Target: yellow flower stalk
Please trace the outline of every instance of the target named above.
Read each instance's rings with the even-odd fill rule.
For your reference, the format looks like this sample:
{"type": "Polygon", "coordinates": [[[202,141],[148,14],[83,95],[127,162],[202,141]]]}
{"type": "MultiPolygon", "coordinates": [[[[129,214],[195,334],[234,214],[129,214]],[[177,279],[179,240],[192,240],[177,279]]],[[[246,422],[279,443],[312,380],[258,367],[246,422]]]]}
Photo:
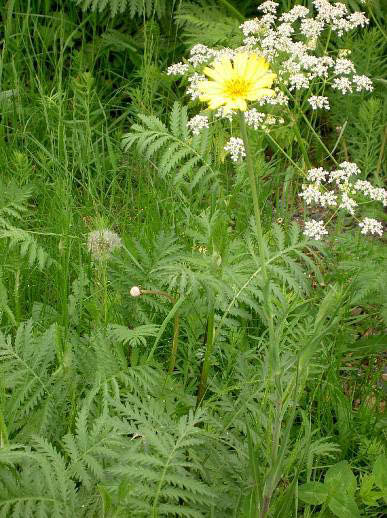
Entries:
{"type": "Polygon", "coordinates": [[[213,110],[223,106],[226,114],[234,110],[239,110],[243,111],[247,110],[247,101],[254,101],[266,96],[273,96],[274,92],[271,87],[277,75],[269,71],[269,64],[264,57],[244,52],[237,54],[232,60],[226,56],[220,61],[213,64],[212,67],[206,67],[203,72],[210,80],[203,81],[199,82],[198,87],[200,94],[199,100],[208,103],[210,109],[213,110]]]}

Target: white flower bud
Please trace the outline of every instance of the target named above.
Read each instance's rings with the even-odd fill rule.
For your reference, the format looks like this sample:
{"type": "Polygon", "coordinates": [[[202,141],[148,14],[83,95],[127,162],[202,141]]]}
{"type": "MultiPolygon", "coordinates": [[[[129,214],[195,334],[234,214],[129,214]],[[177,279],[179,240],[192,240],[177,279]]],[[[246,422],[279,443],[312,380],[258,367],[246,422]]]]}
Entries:
{"type": "Polygon", "coordinates": [[[130,295],[133,297],[137,297],[141,295],[141,291],[139,287],[137,286],[133,286],[130,290],[130,295]]]}

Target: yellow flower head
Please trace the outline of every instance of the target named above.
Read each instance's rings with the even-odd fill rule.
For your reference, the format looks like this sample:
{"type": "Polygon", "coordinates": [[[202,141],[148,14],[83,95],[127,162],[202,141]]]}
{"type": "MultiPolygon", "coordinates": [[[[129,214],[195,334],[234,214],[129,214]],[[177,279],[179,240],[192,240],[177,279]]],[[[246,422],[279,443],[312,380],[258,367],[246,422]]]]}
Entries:
{"type": "Polygon", "coordinates": [[[199,99],[204,102],[208,102],[209,108],[213,110],[223,106],[226,113],[238,109],[244,111],[248,108],[246,101],[253,101],[265,96],[270,96],[274,95],[274,91],[270,88],[277,75],[269,71],[269,65],[264,58],[254,54],[249,54],[244,52],[237,55],[232,59],[225,57],[220,61],[213,64],[211,68],[207,66],[204,70],[204,74],[212,80],[201,81],[198,84],[200,95],[199,99]]]}

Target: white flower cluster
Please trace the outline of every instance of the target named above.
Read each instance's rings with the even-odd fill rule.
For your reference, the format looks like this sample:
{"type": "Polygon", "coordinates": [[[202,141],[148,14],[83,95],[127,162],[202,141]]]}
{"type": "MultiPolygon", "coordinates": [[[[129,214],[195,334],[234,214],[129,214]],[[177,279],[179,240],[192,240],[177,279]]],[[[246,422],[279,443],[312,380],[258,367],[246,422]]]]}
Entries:
{"type": "Polygon", "coordinates": [[[330,106],[329,103],[328,98],[323,96],[311,96],[308,100],[308,101],[311,106],[313,110],[321,109],[330,110],[330,106]]]}
{"type": "Polygon", "coordinates": [[[314,168],[310,169],[307,173],[307,180],[316,184],[319,186],[322,182],[326,181],[327,177],[330,174],[321,167],[318,168],[314,168]]]}
{"type": "Polygon", "coordinates": [[[379,237],[383,235],[383,227],[382,223],[372,218],[365,217],[358,225],[362,228],[361,233],[363,234],[367,234],[369,233],[373,235],[378,233],[379,237]]]}
{"type": "Polygon", "coordinates": [[[354,75],[352,80],[357,92],[360,92],[364,90],[372,92],[373,88],[372,81],[366,76],[364,75],[354,75]]]}
{"type": "Polygon", "coordinates": [[[308,8],[298,5],[288,11],[277,18],[275,6],[264,2],[259,9],[266,13],[263,17],[248,21],[241,25],[245,37],[244,44],[251,52],[258,51],[270,62],[275,63],[279,81],[288,86],[290,91],[308,89],[312,80],[322,78],[343,94],[372,90],[372,83],[368,77],[357,75],[354,65],[347,57],[351,51],[339,51],[337,59],[327,55],[320,56],[312,55],[317,47],[317,40],[325,29],[329,28],[341,35],[348,31],[367,24],[368,20],[363,13],[357,12],[351,14],[343,3],[338,2],[332,5],[328,0],[314,0],[314,4],[317,14],[313,17],[308,8]],[[300,33],[305,37],[305,41],[297,41],[300,33]],[[297,39],[292,37],[297,34],[297,39]],[[267,17],[271,17],[269,23],[267,17]],[[292,26],[297,23],[296,27],[292,26]]]}
{"type": "Polygon", "coordinates": [[[245,115],[246,124],[251,127],[252,127],[256,130],[260,127],[261,127],[266,117],[266,114],[258,111],[257,109],[253,108],[245,112],[244,117],[245,115]]]}
{"type": "Polygon", "coordinates": [[[356,164],[346,161],[345,161],[340,164],[338,169],[330,172],[329,177],[330,175],[328,182],[330,183],[334,182],[339,186],[348,183],[350,177],[358,175],[360,172],[360,170],[356,164]]]}
{"type": "MultiPolygon", "coordinates": [[[[252,34],[258,33],[261,28],[261,25],[257,17],[254,19],[248,20],[241,24],[240,27],[245,37],[249,37],[252,34]]],[[[256,39],[253,40],[257,41],[256,39]]]]}
{"type": "Polygon", "coordinates": [[[121,247],[122,246],[122,242],[120,238],[116,233],[106,229],[100,230],[93,231],[88,234],[87,245],[88,250],[92,256],[94,260],[100,260],[107,259],[113,251],[121,247]]]}
{"type": "Polygon", "coordinates": [[[262,97],[258,102],[260,106],[264,106],[266,104],[282,106],[287,106],[289,102],[289,98],[276,87],[277,88],[274,88],[275,95],[267,96],[262,97]]]}
{"type": "Polygon", "coordinates": [[[303,234],[312,239],[319,240],[323,237],[323,236],[328,234],[328,231],[326,229],[323,221],[310,220],[305,222],[304,230],[303,234]]]}
{"type": "Polygon", "coordinates": [[[206,46],[202,44],[197,44],[191,48],[190,53],[190,57],[188,60],[192,65],[194,67],[207,62],[213,58],[213,53],[211,49],[206,46]]]}
{"type": "Polygon", "coordinates": [[[242,159],[246,156],[245,147],[242,139],[237,137],[231,137],[225,147],[224,146],[225,151],[229,152],[233,161],[236,162],[241,159],[242,159]]]}
{"type": "Polygon", "coordinates": [[[206,79],[204,75],[196,73],[195,73],[189,77],[188,80],[190,84],[190,85],[187,89],[186,93],[190,95],[192,100],[196,100],[199,96],[198,85],[199,82],[204,80],[206,79]]]}
{"type": "Polygon", "coordinates": [[[266,14],[275,14],[279,4],[276,2],[270,0],[266,0],[257,8],[260,12],[261,11],[266,14]]]}
{"type": "Polygon", "coordinates": [[[339,74],[347,75],[355,72],[355,68],[353,62],[348,59],[342,58],[338,58],[335,63],[333,71],[334,75],[341,75],[339,74]]]}
{"type": "Polygon", "coordinates": [[[188,121],[187,125],[190,130],[191,130],[193,135],[198,135],[202,129],[210,127],[209,126],[208,116],[198,115],[196,115],[188,121]]]}
{"type": "Polygon", "coordinates": [[[177,63],[172,65],[167,68],[167,75],[184,75],[188,70],[190,65],[179,62],[177,63]]]}
{"type": "Polygon", "coordinates": [[[297,21],[299,19],[305,18],[309,13],[309,9],[303,6],[297,5],[292,8],[289,12],[283,14],[279,19],[279,21],[289,23],[293,23],[297,21]]]}
{"type": "Polygon", "coordinates": [[[350,14],[345,4],[339,2],[332,4],[327,0],[314,0],[313,3],[318,13],[316,18],[332,26],[332,30],[336,32],[341,37],[344,33],[359,27],[364,27],[370,22],[362,12],[357,12],[350,14]]]}
{"type": "Polygon", "coordinates": [[[233,112],[231,111],[227,111],[224,106],[220,106],[215,112],[215,117],[219,119],[227,119],[228,121],[232,121],[233,117],[233,112]]]}
{"type": "Polygon", "coordinates": [[[332,84],[332,88],[338,90],[344,95],[348,93],[352,93],[353,92],[352,83],[347,77],[340,77],[338,78],[334,78],[332,84]]]}
{"type": "Polygon", "coordinates": [[[373,200],[382,202],[385,208],[387,205],[387,190],[382,188],[374,187],[370,182],[361,180],[357,180],[353,186],[355,190],[361,192],[366,196],[373,200]]]}
{"type": "MultiPolygon", "coordinates": [[[[352,197],[360,193],[373,200],[382,202],[384,206],[387,206],[387,192],[384,188],[374,187],[369,181],[353,179],[361,172],[356,164],[346,161],[339,164],[338,168],[329,172],[320,167],[310,169],[307,173],[306,179],[310,183],[302,185],[302,191],[298,194],[305,201],[306,205],[316,204],[324,208],[329,207],[337,207],[345,210],[350,214],[354,216],[358,201],[352,197]],[[328,189],[329,184],[333,184],[333,190],[328,189]]],[[[365,218],[361,225],[363,234],[369,233],[382,235],[382,224],[373,219],[365,218]]],[[[310,238],[317,227],[314,225],[308,227],[307,234],[310,238]]],[[[315,239],[320,239],[322,235],[318,235],[315,239]]]]}
{"type": "Polygon", "coordinates": [[[256,130],[261,129],[267,132],[271,126],[278,124],[284,124],[284,119],[282,118],[273,116],[273,115],[260,112],[257,109],[253,108],[249,110],[244,114],[247,125],[251,127],[256,130]]]}
{"type": "Polygon", "coordinates": [[[308,89],[309,87],[309,79],[303,74],[300,73],[292,75],[289,78],[289,85],[290,83],[289,89],[290,91],[304,89],[308,89]]]}
{"type": "Polygon", "coordinates": [[[338,208],[342,208],[347,210],[351,215],[355,215],[355,208],[358,204],[357,203],[354,199],[349,197],[348,193],[344,191],[343,193],[342,191],[341,202],[338,208]]]}

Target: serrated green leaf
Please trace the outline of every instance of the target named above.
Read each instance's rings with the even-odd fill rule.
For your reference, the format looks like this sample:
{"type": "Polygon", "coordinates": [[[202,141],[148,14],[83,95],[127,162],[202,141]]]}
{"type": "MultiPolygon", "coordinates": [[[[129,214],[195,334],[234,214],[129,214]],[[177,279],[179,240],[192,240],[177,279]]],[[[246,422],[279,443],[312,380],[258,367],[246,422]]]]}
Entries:
{"type": "Polygon", "coordinates": [[[382,493],[378,491],[373,490],[375,482],[374,475],[366,475],[362,478],[362,482],[360,488],[359,494],[364,504],[368,506],[373,506],[378,505],[378,500],[382,497],[382,493]]]}

